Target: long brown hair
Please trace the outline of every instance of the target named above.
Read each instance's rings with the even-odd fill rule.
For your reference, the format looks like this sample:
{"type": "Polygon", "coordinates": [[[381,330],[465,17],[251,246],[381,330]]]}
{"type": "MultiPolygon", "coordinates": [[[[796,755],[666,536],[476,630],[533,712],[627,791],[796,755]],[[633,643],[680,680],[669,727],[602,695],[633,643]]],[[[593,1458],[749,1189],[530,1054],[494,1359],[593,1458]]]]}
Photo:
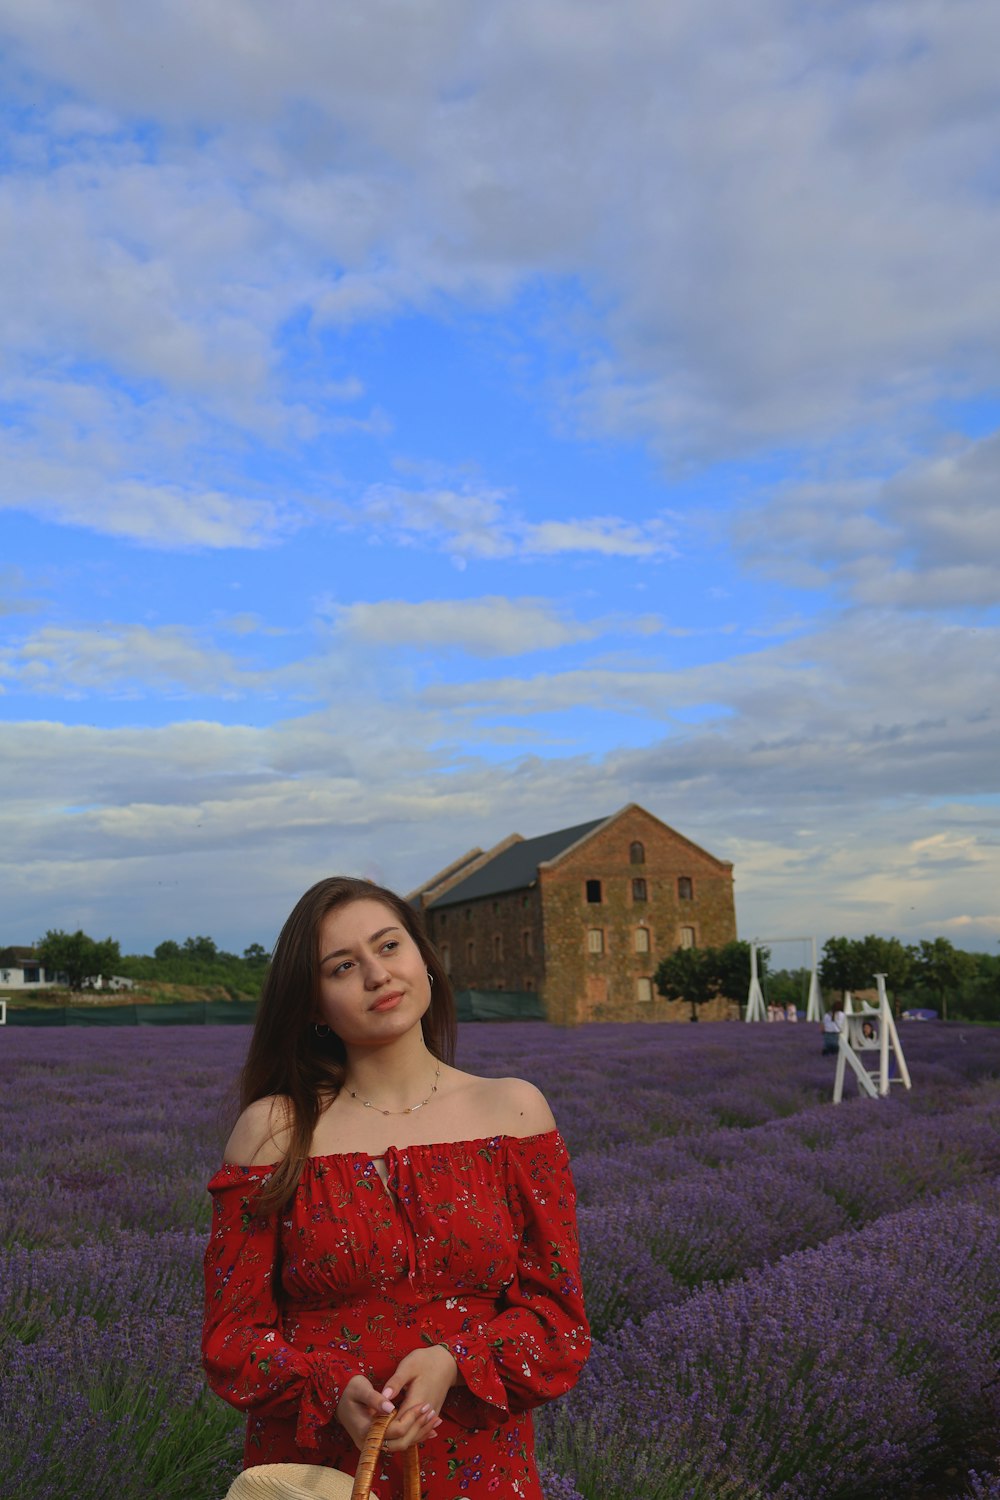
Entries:
{"type": "Polygon", "coordinates": [[[430,1005],[422,1020],[423,1039],[432,1055],[449,1065],[454,1059],[456,1036],[455,1006],[450,982],[437,953],[424,931],[418,913],[399,895],[363,879],[337,876],[318,881],[299,899],[280,932],[264,981],[247,1058],[240,1079],[240,1109],[271,1095],[280,1096],[287,1104],[290,1137],[285,1155],[268,1180],[258,1199],[261,1209],[275,1208],[286,1202],[296,1188],[322,1108],[338,1093],[345,1075],[346,1052],[340,1038],[333,1032],[319,1037],[313,1025],[319,994],[319,926],[329,911],[359,900],[373,900],[388,906],[417,945],[432,980],[430,1005]]]}

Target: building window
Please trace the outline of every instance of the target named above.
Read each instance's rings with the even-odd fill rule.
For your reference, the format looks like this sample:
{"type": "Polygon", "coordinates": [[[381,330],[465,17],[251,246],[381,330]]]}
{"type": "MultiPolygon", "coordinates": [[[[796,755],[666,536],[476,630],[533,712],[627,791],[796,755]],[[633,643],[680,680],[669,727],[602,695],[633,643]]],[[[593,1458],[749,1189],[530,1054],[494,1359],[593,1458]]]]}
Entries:
{"type": "Polygon", "coordinates": [[[636,984],[637,1000],[640,1002],[651,1002],[653,999],[653,987],[651,977],[642,976],[637,979],[636,984]]]}
{"type": "Polygon", "coordinates": [[[502,934],[494,934],[493,941],[493,952],[494,960],[498,961],[502,960],[503,955],[502,944],[502,934]]]}
{"type": "Polygon", "coordinates": [[[523,990],[526,992],[533,992],[535,987],[534,984],[534,980],[533,976],[526,976],[523,981],[523,990]]]}
{"type": "Polygon", "coordinates": [[[589,929],[587,935],[587,949],[590,954],[602,954],[604,951],[604,933],[602,929],[589,929]]]}
{"type": "Polygon", "coordinates": [[[633,841],[630,846],[630,863],[634,865],[645,864],[645,856],[644,845],[639,841],[633,841]]]}
{"type": "Polygon", "coordinates": [[[524,930],[522,934],[522,951],[525,956],[533,956],[533,935],[531,930],[524,930]]]}
{"type": "Polygon", "coordinates": [[[637,878],[632,880],[632,898],[634,902],[645,902],[647,899],[647,883],[645,878],[637,878]]]}
{"type": "Polygon", "coordinates": [[[586,900],[588,904],[602,904],[602,882],[598,879],[591,879],[586,881],[586,900]]]}
{"type": "Polygon", "coordinates": [[[693,900],[693,881],[691,877],[681,875],[678,879],[678,896],[680,900],[693,900]]]}
{"type": "Polygon", "coordinates": [[[680,946],[684,949],[691,949],[696,946],[695,935],[695,929],[691,926],[682,926],[680,930],[680,946]]]}
{"type": "Polygon", "coordinates": [[[466,944],[467,961],[470,965],[474,965],[475,961],[475,940],[471,939],[466,944]]]}
{"type": "Polygon", "coordinates": [[[451,973],[451,952],[449,944],[443,944],[440,951],[442,966],[446,974],[451,973]]]}
{"type": "Polygon", "coordinates": [[[40,970],[37,968],[31,968],[25,967],[23,971],[25,984],[32,984],[40,982],[40,970]]]}
{"type": "Polygon", "coordinates": [[[649,929],[644,927],[640,927],[635,930],[634,937],[634,951],[638,953],[648,953],[650,950],[650,936],[649,929]]]}

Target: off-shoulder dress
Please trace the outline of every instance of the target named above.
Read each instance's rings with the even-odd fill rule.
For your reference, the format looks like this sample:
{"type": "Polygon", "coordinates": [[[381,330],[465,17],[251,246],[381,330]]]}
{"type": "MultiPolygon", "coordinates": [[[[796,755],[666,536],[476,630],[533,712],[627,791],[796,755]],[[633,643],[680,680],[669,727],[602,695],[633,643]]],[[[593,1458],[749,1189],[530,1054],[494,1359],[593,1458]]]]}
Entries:
{"type": "MultiPolygon", "coordinates": [[[[441,1427],[420,1449],[425,1500],[459,1500],[465,1496],[543,1500],[534,1461],[531,1409],[572,1387],[590,1349],[582,1299],[573,1186],[565,1143],[555,1129],[544,1134],[388,1148],[381,1176],[374,1158],[359,1152],[309,1157],[292,1202],[280,1212],[260,1213],[255,1200],[272,1167],[225,1164],[212,1179],[213,1226],[205,1258],[206,1291],[203,1354],[208,1381],[219,1395],[248,1414],[243,1465],[302,1461],[354,1471],[359,1454],[334,1414],[345,1387],[360,1372],[381,1389],[403,1354],[422,1344],[445,1344],[457,1360],[462,1379],[444,1402],[441,1427]]],[[[402,1457],[384,1458],[375,1484],[383,1500],[397,1500],[402,1493],[402,1457]]]]}

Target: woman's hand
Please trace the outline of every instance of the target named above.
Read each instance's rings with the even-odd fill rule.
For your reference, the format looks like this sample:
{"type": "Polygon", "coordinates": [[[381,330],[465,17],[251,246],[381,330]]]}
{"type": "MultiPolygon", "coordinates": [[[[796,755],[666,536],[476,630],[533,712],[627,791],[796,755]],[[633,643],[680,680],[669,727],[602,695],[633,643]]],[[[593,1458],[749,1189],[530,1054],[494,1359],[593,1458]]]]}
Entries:
{"type": "Polygon", "coordinates": [[[441,1422],[440,1410],[450,1390],[460,1379],[457,1363],[448,1349],[441,1345],[419,1347],[406,1354],[387,1381],[382,1394],[383,1398],[396,1398],[397,1415],[391,1424],[385,1446],[391,1452],[402,1451],[432,1435],[441,1422]]]}
{"type": "Polygon", "coordinates": [[[336,1411],[337,1419],[360,1450],[363,1446],[371,1422],[375,1416],[394,1410],[393,1404],[385,1392],[378,1391],[364,1376],[356,1375],[348,1382],[336,1411]]]}

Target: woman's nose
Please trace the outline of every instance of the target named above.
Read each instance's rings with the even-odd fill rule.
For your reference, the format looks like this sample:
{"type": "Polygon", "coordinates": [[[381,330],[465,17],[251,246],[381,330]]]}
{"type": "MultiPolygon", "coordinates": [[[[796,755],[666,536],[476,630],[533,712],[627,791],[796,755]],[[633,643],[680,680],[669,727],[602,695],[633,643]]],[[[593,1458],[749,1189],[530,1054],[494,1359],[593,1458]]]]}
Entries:
{"type": "Polygon", "coordinates": [[[385,963],[379,956],[373,956],[366,966],[364,972],[365,987],[370,988],[379,988],[389,976],[385,963]]]}

